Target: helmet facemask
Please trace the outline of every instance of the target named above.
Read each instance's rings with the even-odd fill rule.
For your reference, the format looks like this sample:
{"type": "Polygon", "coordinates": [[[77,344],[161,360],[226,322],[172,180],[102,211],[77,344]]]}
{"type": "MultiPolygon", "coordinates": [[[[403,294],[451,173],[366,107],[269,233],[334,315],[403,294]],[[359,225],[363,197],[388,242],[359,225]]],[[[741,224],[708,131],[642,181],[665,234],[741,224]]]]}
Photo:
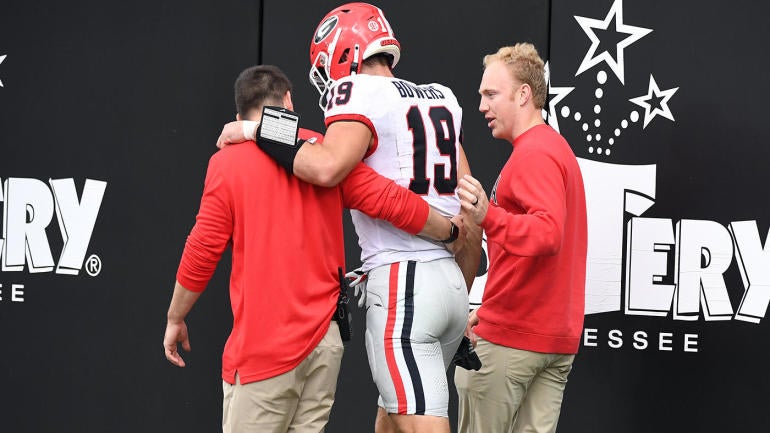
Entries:
{"type": "Polygon", "coordinates": [[[319,52],[309,71],[309,78],[312,85],[316,88],[320,95],[319,102],[319,107],[323,110],[325,110],[328,100],[328,93],[334,82],[329,76],[327,72],[328,58],[327,54],[324,52],[319,52]]]}
{"type": "MultiPolygon", "coordinates": [[[[328,94],[330,89],[336,81],[328,72],[332,69],[329,58],[330,58],[325,52],[320,51],[310,68],[309,77],[310,81],[320,94],[319,105],[325,111],[328,101],[328,94]]],[[[349,69],[342,71],[337,66],[337,74],[343,73],[339,78],[344,78],[345,76],[354,75],[360,70],[361,62],[360,56],[361,56],[359,45],[355,44],[353,48],[346,48],[340,57],[339,64],[344,65],[348,63],[348,56],[352,56],[349,69]]]]}

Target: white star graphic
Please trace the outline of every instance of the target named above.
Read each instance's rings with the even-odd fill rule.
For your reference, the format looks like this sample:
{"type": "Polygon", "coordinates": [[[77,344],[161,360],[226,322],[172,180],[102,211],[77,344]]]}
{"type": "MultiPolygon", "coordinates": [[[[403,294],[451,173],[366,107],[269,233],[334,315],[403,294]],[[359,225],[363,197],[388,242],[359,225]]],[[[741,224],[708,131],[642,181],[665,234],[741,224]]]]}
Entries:
{"type": "Polygon", "coordinates": [[[551,87],[550,70],[549,62],[546,62],[545,67],[545,78],[548,89],[548,93],[550,97],[548,101],[548,108],[547,112],[544,106],[543,111],[543,117],[547,118],[550,126],[559,133],[558,117],[556,111],[556,107],[558,103],[574,90],[574,87],[551,87]]]}
{"type": "MultiPolygon", "coordinates": [[[[1,65],[3,61],[4,61],[7,56],[8,55],[4,55],[0,56],[0,63],[1,65]]],[[[3,84],[1,80],[0,81],[0,87],[3,87],[3,84]]]]}
{"type": "Polygon", "coordinates": [[[668,101],[677,91],[679,87],[661,91],[652,75],[650,75],[650,80],[647,94],[645,95],[630,99],[629,101],[645,109],[643,128],[643,130],[656,115],[660,115],[674,122],[674,118],[668,105],[668,101]],[[657,98],[662,97],[662,98],[659,104],[661,108],[657,107],[653,108],[649,102],[653,97],[657,98]]]}
{"type": "Polygon", "coordinates": [[[592,43],[585,57],[579,67],[576,76],[596,65],[604,61],[617,76],[620,82],[624,84],[624,49],[652,31],[651,29],[627,25],[623,23],[623,19],[622,0],[615,0],[607,15],[603,21],[579,16],[573,16],[577,21],[592,43]],[[600,43],[599,39],[595,34],[593,29],[607,30],[614,17],[615,21],[615,32],[630,35],[616,45],[616,60],[611,54],[606,51],[602,51],[599,55],[595,55],[600,43]]]}

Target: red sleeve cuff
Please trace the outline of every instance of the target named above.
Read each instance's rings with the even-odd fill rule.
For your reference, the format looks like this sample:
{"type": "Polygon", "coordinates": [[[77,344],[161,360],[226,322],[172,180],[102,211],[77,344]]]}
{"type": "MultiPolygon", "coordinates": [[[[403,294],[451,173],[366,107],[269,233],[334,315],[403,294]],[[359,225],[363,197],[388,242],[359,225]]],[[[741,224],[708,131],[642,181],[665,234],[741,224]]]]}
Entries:
{"type": "Polygon", "coordinates": [[[430,209],[428,203],[421,199],[420,200],[423,204],[416,207],[414,216],[410,222],[403,230],[410,234],[415,235],[422,231],[427,221],[430,209]]]}
{"type": "Polygon", "coordinates": [[[177,272],[176,277],[177,281],[186,289],[190,291],[199,293],[204,291],[207,285],[206,283],[201,284],[200,282],[197,282],[193,279],[187,278],[182,271],[181,265],[177,272]]]}
{"type": "Polygon", "coordinates": [[[497,206],[490,204],[488,207],[487,212],[485,216],[480,225],[484,230],[488,237],[494,237],[494,233],[497,229],[495,222],[497,221],[505,214],[505,210],[497,206]]]}
{"type": "Polygon", "coordinates": [[[191,248],[189,238],[180,261],[176,276],[176,280],[185,288],[193,292],[203,292],[207,286],[216,266],[216,261],[212,265],[206,266],[203,264],[211,261],[200,261],[199,251],[195,251],[191,248]]]}

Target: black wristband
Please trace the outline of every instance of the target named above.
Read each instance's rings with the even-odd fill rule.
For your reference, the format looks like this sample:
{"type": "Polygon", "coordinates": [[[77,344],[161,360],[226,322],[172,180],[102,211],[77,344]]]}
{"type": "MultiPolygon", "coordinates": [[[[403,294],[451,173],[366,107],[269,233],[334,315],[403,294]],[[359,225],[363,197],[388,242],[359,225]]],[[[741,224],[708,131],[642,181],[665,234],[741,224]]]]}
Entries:
{"type": "Polygon", "coordinates": [[[459,233],[459,229],[450,219],[450,233],[449,237],[443,240],[440,241],[443,243],[451,243],[458,239],[459,233]]]}

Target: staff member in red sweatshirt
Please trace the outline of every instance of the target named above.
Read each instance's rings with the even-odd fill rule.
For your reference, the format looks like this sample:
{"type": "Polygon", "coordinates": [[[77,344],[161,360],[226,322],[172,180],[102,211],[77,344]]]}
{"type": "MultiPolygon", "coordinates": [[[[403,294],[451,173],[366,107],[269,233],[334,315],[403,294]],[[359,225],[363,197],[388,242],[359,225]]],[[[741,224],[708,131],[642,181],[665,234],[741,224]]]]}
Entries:
{"type": "Polygon", "coordinates": [[[554,432],[558,421],[563,393],[579,343],[583,325],[587,231],[585,196],[581,173],[575,156],[565,139],[545,123],[541,115],[547,94],[543,62],[532,44],[521,43],[484,57],[485,69],[479,91],[481,98],[479,109],[484,115],[493,136],[511,142],[514,150],[500,174],[489,199],[478,181],[468,175],[459,182],[461,205],[487,233],[490,265],[481,307],[470,313],[466,334],[474,341],[483,366],[479,371],[456,369],[455,380],[459,398],[459,433],[512,432],[554,432]]]}
{"type": "MultiPolygon", "coordinates": [[[[444,239],[450,236],[450,221],[428,207],[424,200],[360,163],[337,188],[323,188],[306,183],[291,175],[255,145],[229,146],[213,155],[209,162],[199,213],[185,246],[170,307],[164,341],[165,355],[170,362],[180,367],[186,366],[178,351],[178,345],[189,351],[190,343],[184,319],[206,286],[227,244],[232,242],[232,267],[229,287],[234,326],[225,346],[222,360],[223,400],[223,432],[307,433],[323,431],[333,402],[343,349],[338,324],[332,321],[340,291],[338,268],[344,266],[342,215],[343,206],[356,208],[373,217],[384,219],[409,233],[444,239]]],[[[292,109],[290,80],[275,66],[256,66],[242,72],[235,84],[238,119],[259,119],[264,105],[276,105],[292,109]]],[[[321,135],[300,129],[299,138],[321,142],[321,135]]]]}

